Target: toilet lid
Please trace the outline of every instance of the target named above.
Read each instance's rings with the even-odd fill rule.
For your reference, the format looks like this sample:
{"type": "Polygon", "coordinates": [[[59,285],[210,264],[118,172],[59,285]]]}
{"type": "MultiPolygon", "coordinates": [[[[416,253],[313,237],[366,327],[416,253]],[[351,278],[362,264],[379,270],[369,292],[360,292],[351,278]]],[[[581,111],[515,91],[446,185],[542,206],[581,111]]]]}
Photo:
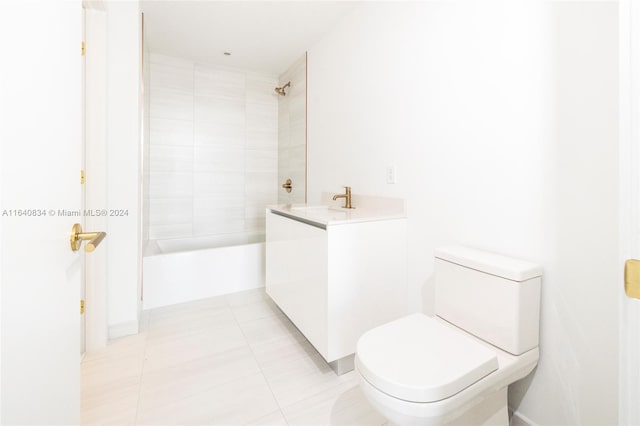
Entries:
{"type": "Polygon", "coordinates": [[[437,320],[422,314],[413,314],[373,329],[367,332],[359,339],[356,350],[358,371],[369,383],[383,392],[400,399],[413,402],[434,402],[455,394],[498,369],[498,362],[495,352],[465,334],[441,323],[437,320]]]}

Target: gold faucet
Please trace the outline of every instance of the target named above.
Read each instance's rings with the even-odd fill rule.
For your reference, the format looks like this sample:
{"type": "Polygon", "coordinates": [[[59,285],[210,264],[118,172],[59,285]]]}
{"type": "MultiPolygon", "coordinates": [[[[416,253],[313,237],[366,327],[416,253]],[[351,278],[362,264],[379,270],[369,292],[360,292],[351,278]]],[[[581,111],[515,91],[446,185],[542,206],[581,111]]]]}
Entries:
{"type": "Polygon", "coordinates": [[[345,186],[346,192],[345,194],[337,194],[333,196],[333,200],[335,201],[339,198],[345,198],[345,205],[343,208],[351,209],[353,208],[351,202],[351,187],[349,186],[345,186]]]}

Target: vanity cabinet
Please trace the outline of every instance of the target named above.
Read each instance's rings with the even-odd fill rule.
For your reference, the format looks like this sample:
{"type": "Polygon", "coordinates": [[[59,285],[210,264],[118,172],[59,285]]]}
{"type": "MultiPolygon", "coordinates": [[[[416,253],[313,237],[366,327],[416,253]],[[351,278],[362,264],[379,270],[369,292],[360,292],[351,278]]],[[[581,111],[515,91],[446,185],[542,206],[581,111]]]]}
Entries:
{"type": "Polygon", "coordinates": [[[266,215],[266,292],[328,362],[339,360],[354,354],[359,337],[367,330],[407,314],[407,240],[406,219],[395,217],[387,219],[367,220],[366,216],[352,220],[342,217],[337,220],[314,220],[270,208],[266,215]]]}

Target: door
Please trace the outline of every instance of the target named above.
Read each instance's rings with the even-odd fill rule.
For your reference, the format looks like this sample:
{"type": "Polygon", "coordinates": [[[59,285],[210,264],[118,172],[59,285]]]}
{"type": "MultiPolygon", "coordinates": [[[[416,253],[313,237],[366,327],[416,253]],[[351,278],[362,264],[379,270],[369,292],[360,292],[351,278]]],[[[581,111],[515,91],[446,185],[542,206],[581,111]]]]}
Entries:
{"type": "Polygon", "coordinates": [[[1,255],[0,272],[2,292],[1,381],[0,411],[2,424],[79,424],[80,393],[78,299],[81,274],[81,252],[71,252],[69,238],[71,227],[80,217],[81,70],[82,7],[79,1],[48,1],[34,2],[0,2],[0,164],[0,223],[1,255]]]}

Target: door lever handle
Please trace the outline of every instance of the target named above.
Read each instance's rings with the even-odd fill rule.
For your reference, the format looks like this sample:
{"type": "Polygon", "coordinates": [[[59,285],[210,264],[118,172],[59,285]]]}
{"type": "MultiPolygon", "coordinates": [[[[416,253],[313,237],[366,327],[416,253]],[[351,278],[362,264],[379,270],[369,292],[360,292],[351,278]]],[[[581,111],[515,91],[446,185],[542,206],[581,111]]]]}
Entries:
{"type": "Polygon", "coordinates": [[[81,246],[82,240],[89,241],[85,246],[85,252],[93,252],[106,236],[106,232],[82,232],[82,228],[80,224],[77,223],[73,225],[70,237],[71,250],[75,252],[79,250],[81,246]]]}

